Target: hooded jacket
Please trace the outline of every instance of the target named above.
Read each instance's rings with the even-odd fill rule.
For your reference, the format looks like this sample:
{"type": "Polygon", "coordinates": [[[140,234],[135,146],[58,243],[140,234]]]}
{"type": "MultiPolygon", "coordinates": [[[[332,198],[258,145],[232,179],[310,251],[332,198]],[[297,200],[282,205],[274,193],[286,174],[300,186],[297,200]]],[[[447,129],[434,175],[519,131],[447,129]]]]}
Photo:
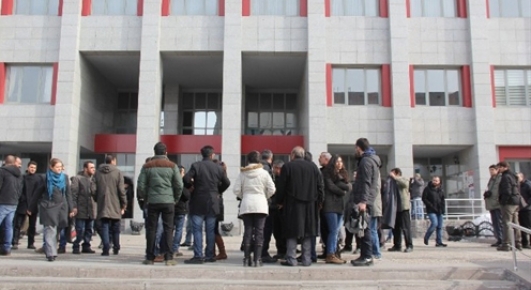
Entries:
{"type": "Polygon", "coordinates": [[[17,166],[9,165],[0,168],[0,205],[18,205],[19,200],[22,192],[22,175],[20,170],[17,166]]]}
{"type": "Polygon", "coordinates": [[[107,218],[110,219],[121,219],[121,210],[125,210],[127,203],[125,192],[123,175],[119,169],[115,165],[109,164],[102,164],[98,169],[94,178],[96,185],[96,191],[93,196],[97,203],[97,219],[107,218]]]}
{"type": "Polygon", "coordinates": [[[268,200],[276,191],[275,185],[271,177],[261,164],[249,164],[248,166],[241,169],[241,173],[236,180],[233,189],[234,194],[242,200],[239,211],[239,216],[246,214],[269,214],[269,207],[268,200]]]}
{"type": "Polygon", "coordinates": [[[440,214],[445,214],[445,198],[444,193],[441,186],[437,187],[437,188],[433,185],[431,180],[426,187],[423,192],[422,200],[426,207],[427,213],[440,214]]]}
{"type": "Polygon", "coordinates": [[[380,196],[380,200],[379,202],[381,205],[381,196],[380,192],[381,186],[380,174],[379,169],[382,165],[380,159],[372,148],[370,148],[364,152],[358,164],[356,180],[353,187],[354,201],[356,204],[363,203],[374,205],[377,197],[380,196]]]}
{"type": "Polygon", "coordinates": [[[138,178],[137,189],[139,199],[147,200],[148,204],[176,204],[179,200],[182,194],[183,184],[182,178],[177,165],[169,160],[166,156],[157,155],[144,165],[138,178]]]}
{"type": "Polygon", "coordinates": [[[97,215],[96,211],[97,207],[96,203],[92,197],[95,190],[96,192],[96,187],[92,177],[85,175],[82,171],[78,175],[72,178],[71,189],[72,194],[73,208],[77,208],[77,212],[76,219],[95,219],[97,215]]]}

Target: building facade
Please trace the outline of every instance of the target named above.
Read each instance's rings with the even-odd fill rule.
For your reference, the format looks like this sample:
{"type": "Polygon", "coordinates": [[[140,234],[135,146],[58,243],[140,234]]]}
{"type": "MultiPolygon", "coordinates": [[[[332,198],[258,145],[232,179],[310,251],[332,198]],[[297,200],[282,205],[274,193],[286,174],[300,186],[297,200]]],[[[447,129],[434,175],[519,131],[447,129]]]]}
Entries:
{"type": "MultiPolygon", "coordinates": [[[[228,177],[234,182],[243,162],[241,157],[251,150],[271,149],[277,157],[286,160],[293,146],[302,145],[316,156],[325,151],[341,155],[350,171],[355,170],[354,143],[360,137],[367,137],[384,162],[382,174],[397,166],[410,177],[416,171],[428,180],[433,174],[442,176],[448,198],[481,198],[489,177],[488,166],[501,160],[510,161],[515,170],[531,174],[531,2],[526,0],[356,0],[1,0],[0,28],[0,155],[17,153],[26,160],[38,160],[42,171],[51,156],[62,159],[69,174],[74,174],[85,160],[95,160],[99,165],[107,153],[118,154],[120,168],[134,178],[159,139],[167,143],[170,159],[186,166],[199,159],[199,149],[206,144],[213,145],[218,155],[228,166],[228,177]]],[[[225,194],[227,221],[236,221],[237,204],[230,191],[225,194]]],[[[135,218],[140,219],[142,214],[135,209],[135,218]]]]}

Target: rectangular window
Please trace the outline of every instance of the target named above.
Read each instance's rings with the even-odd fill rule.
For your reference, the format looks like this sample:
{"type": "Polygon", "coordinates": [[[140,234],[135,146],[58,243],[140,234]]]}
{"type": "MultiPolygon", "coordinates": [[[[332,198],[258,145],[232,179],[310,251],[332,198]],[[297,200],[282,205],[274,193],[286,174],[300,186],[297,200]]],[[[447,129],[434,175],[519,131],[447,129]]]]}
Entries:
{"type": "Polygon", "coordinates": [[[462,98],[460,76],[460,71],[457,69],[414,69],[414,76],[415,105],[420,106],[462,106],[462,98]]]}
{"type": "Polygon", "coordinates": [[[53,78],[53,66],[35,65],[30,66],[22,65],[9,65],[6,72],[7,78],[6,88],[7,102],[10,103],[35,104],[42,103],[50,103],[51,99],[53,78]]]}
{"type": "Polygon", "coordinates": [[[379,0],[331,0],[331,7],[332,15],[337,16],[379,16],[379,0]]]}
{"type": "Polygon", "coordinates": [[[59,0],[14,0],[14,14],[21,15],[58,15],[59,7],[59,0]]]}
{"type": "Polygon", "coordinates": [[[505,18],[522,17],[531,17],[531,1],[527,0],[489,0],[489,7],[490,17],[501,17],[505,18]]]}
{"type": "Polygon", "coordinates": [[[531,106],[531,69],[496,69],[494,74],[495,84],[495,90],[496,104],[502,106],[531,106]]]}
{"type": "Polygon", "coordinates": [[[297,94],[291,93],[247,93],[245,100],[246,124],[245,135],[297,135],[297,94]]]}
{"type": "Polygon", "coordinates": [[[334,105],[381,105],[381,91],[380,69],[374,68],[334,68],[332,72],[334,100],[334,105]]]}
{"type": "Polygon", "coordinates": [[[251,15],[267,15],[290,16],[299,16],[300,12],[300,0],[251,0],[251,15]]]}
{"type": "Polygon", "coordinates": [[[171,0],[170,13],[172,15],[218,15],[218,6],[219,0],[171,0]]]}
{"type": "Polygon", "coordinates": [[[118,98],[114,115],[114,126],[113,131],[117,134],[135,134],[137,129],[137,120],[138,98],[138,93],[134,92],[123,92],[118,94],[118,98]]]}
{"type": "Polygon", "coordinates": [[[457,17],[457,0],[410,0],[410,9],[412,17],[457,17]]]}
{"type": "Polygon", "coordinates": [[[213,92],[186,92],[182,94],[180,128],[181,135],[219,135],[221,131],[221,100],[222,96],[221,93],[213,92]]]}
{"type": "Polygon", "coordinates": [[[137,15],[137,10],[138,0],[92,0],[91,5],[92,3],[92,10],[91,14],[94,15],[137,15]]]}

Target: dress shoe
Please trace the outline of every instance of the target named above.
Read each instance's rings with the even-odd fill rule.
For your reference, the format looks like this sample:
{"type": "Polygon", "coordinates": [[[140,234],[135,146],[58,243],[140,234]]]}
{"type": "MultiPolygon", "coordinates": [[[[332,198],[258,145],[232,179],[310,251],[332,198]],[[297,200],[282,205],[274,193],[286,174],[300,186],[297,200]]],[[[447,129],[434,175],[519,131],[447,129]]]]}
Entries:
{"type": "Polygon", "coordinates": [[[37,248],[33,245],[28,245],[27,249],[35,249],[37,248]]]}
{"type": "Polygon", "coordinates": [[[83,249],[81,252],[81,253],[86,254],[93,254],[97,252],[89,248],[86,249],[83,249]]]}
{"type": "Polygon", "coordinates": [[[489,245],[492,247],[498,247],[502,244],[500,242],[496,242],[496,243],[489,245]]]}
{"type": "Polygon", "coordinates": [[[343,252],[351,252],[352,250],[352,246],[346,246],[340,251],[343,252]]]}
{"type": "Polygon", "coordinates": [[[263,263],[277,263],[278,259],[272,258],[274,257],[266,256],[264,257],[261,258],[261,259],[263,263]]]}
{"type": "Polygon", "coordinates": [[[280,263],[282,266],[287,266],[291,267],[296,266],[292,264],[287,261],[284,261],[280,263]]]}
{"type": "Polygon", "coordinates": [[[117,249],[113,249],[113,253],[114,255],[118,255],[119,254],[119,250],[117,249]]]}
{"type": "Polygon", "coordinates": [[[346,263],[346,261],[339,259],[336,255],[332,254],[329,254],[326,259],[325,262],[327,264],[341,264],[341,265],[346,263]]]}
{"type": "Polygon", "coordinates": [[[405,253],[409,253],[413,251],[413,247],[407,247],[404,251],[405,253]]]}
{"type": "Polygon", "coordinates": [[[428,238],[424,237],[424,244],[427,245],[428,245],[428,238]]]}
{"type": "Polygon", "coordinates": [[[447,244],[442,243],[438,243],[437,245],[436,243],[436,247],[447,247],[447,244]]]}
{"type": "Polygon", "coordinates": [[[351,260],[351,264],[354,266],[372,266],[373,264],[374,263],[372,258],[361,258],[361,257],[355,260],[351,260]]]}
{"type": "Polygon", "coordinates": [[[109,256],[109,252],[103,252],[102,254],[101,252],[101,256],[109,256]]]}
{"type": "Polygon", "coordinates": [[[66,249],[63,247],[59,247],[58,251],[56,252],[59,254],[65,254],[66,253],[66,249]]]}
{"type": "Polygon", "coordinates": [[[73,249],[72,254],[76,254],[77,255],[81,254],[81,251],[78,249],[73,249]]]}
{"type": "Polygon", "coordinates": [[[208,259],[204,259],[204,262],[209,263],[215,263],[217,260],[214,258],[210,258],[208,259]]]}
{"type": "Polygon", "coordinates": [[[400,247],[394,247],[394,246],[390,248],[387,250],[390,252],[400,252],[402,251],[400,247]]]}
{"type": "Polygon", "coordinates": [[[191,244],[187,243],[183,243],[179,245],[182,247],[188,247],[193,246],[191,244]]]}
{"type": "Polygon", "coordinates": [[[55,258],[53,257],[46,257],[47,261],[51,262],[55,261],[55,258]]]}
{"type": "Polygon", "coordinates": [[[195,258],[194,256],[194,258],[187,260],[184,261],[185,264],[202,264],[204,263],[203,259],[199,258],[195,258]]]}

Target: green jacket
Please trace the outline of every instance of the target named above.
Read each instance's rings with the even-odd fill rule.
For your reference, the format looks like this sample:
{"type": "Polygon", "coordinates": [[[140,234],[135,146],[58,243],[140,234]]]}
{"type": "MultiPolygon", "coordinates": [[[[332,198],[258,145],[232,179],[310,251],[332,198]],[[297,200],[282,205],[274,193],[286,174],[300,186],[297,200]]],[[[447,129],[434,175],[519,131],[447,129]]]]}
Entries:
{"type": "Polygon", "coordinates": [[[499,186],[501,179],[501,174],[499,174],[494,177],[490,177],[488,184],[488,189],[491,193],[491,195],[487,198],[485,198],[485,205],[487,210],[490,211],[501,208],[500,207],[499,198],[499,186]]]}
{"type": "Polygon", "coordinates": [[[140,200],[145,200],[149,204],[176,204],[179,200],[181,196],[183,187],[183,182],[177,165],[169,160],[165,155],[156,155],[148,163],[144,164],[138,178],[137,189],[137,198],[140,200]]]}
{"type": "Polygon", "coordinates": [[[398,186],[400,195],[400,201],[401,207],[397,210],[400,212],[408,210],[410,210],[410,199],[409,184],[409,180],[404,177],[398,176],[395,180],[398,186]]]}

